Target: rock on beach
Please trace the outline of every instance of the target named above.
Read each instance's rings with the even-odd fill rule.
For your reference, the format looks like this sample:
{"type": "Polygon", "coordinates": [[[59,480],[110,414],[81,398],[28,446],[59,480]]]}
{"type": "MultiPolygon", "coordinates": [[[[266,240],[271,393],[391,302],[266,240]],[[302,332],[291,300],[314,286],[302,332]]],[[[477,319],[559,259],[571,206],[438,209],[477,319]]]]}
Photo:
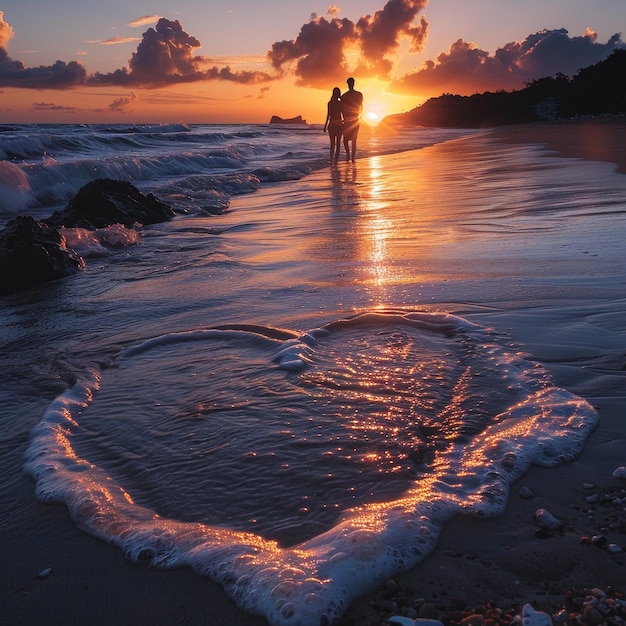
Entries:
{"type": "Polygon", "coordinates": [[[78,272],[84,265],[83,261],[74,251],[67,248],[64,237],[56,229],[29,216],[18,216],[8,222],[6,227],[0,234],[0,295],[5,295],[68,276],[78,272]]]}
{"type": "Polygon", "coordinates": [[[535,610],[530,603],[528,603],[523,606],[521,616],[522,626],[552,626],[552,618],[547,613],[535,610]]]}
{"type": "Polygon", "coordinates": [[[84,261],[75,251],[67,247],[65,238],[58,229],[62,227],[69,228],[102,229],[118,223],[129,229],[137,224],[153,224],[170,220],[175,214],[173,209],[150,194],[144,195],[129,182],[106,179],[97,179],[83,186],[63,211],[56,211],[49,218],[39,221],[29,216],[19,216],[9,221],[4,230],[0,232],[0,295],[18,292],[42,284],[72,275],[84,267],[84,261]]]}
{"type": "Polygon", "coordinates": [[[83,186],[63,211],[55,211],[52,216],[44,220],[49,226],[72,228],[79,227],[91,230],[108,227],[114,224],[121,224],[130,229],[135,224],[149,225],[166,221],[174,217],[175,213],[170,206],[160,201],[151,193],[145,195],[129,182],[107,179],[96,179],[83,186]]]}

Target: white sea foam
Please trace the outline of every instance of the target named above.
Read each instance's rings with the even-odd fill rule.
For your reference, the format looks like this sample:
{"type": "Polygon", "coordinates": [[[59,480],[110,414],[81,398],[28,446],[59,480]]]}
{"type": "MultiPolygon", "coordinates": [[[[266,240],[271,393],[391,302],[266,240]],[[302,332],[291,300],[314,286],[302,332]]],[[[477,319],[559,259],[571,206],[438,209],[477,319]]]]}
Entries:
{"type": "MultiPolygon", "coordinates": [[[[172,124],[168,125],[107,126],[89,125],[16,126],[3,132],[0,150],[0,217],[27,211],[37,217],[47,217],[51,211],[64,205],[87,183],[97,178],[108,178],[131,181],[143,191],[150,192],[185,213],[201,213],[208,208],[225,208],[232,196],[255,191],[263,183],[296,180],[326,165],[327,139],[316,127],[283,128],[248,125],[231,125],[225,126],[172,124]]],[[[442,129],[422,129],[397,137],[373,136],[369,142],[363,132],[361,156],[421,147],[473,132],[468,130],[442,129]]]]}
{"type": "Polygon", "coordinates": [[[122,248],[136,244],[141,241],[141,230],[137,228],[127,228],[120,224],[114,224],[108,227],[94,230],[89,230],[82,228],[67,228],[61,227],[59,231],[66,241],[66,246],[85,258],[96,258],[110,255],[112,249],[122,248]]]}
{"type": "MultiPolygon", "coordinates": [[[[434,547],[442,525],[455,514],[498,515],[505,507],[510,485],[533,464],[552,466],[576,458],[597,421],[595,410],[585,401],[554,385],[546,371],[523,355],[510,351],[498,336],[450,314],[418,313],[367,313],[302,333],[246,326],[198,330],[155,337],[120,354],[113,369],[86,372],[82,379],[52,403],[32,433],[25,468],[35,479],[37,496],[44,501],[65,502],[80,528],[119,547],[129,559],[168,568],[186,565],[219,582],[242,608],[261,614],[275,625],[314,625],[329,623],[346,609],[352,599],[389,577],[420,562],[434,547]],[[387,407],[392,416],[384,427],[408,431],[433,412],[433,426],[450,433],[435,433],[429,460],[416,468],[400,494],[345,508],[330,528],[289,547],[248,529],[156,512],[138,486],[124,484],[122,466],[107,466],[89,446],[89,414],[98,403],[97,391],[120,369],[120,381],[132,376],[135,400],[155,376],[153,368],[164,360],[169,370],[188,367],[171,398],[181,406],[191,403],[182,381],[191,380],[204,389],[207,372],[199,364],[215,362],[211,392],[219,396],[221,384],[232,386],[227,402],[236,404],[237,387],[248,382],[243,372],[258,372],[254,391],[242,392],[240,419],[261,421],[261,430],[272,430],[273,412],[289,411],[299,403],[308,405],[313,422],[346,418],[374,424],[382,418],[376,407],[387,407]],[[433,398],[430,392],[454,374],[449,394],[433,398]],[[229,360],[242,359],[246,368],[219,375],[229,360]],[[268,396],[280,396],[278,404],[266,405],[268,396]],[[285,388],[274,389],[272,383],[283,379],[285,388]]],[[[143,439],[150,435],[140,416],[145,410],[161,437],[167,426],[158,413],[164,409],[157,399],[148,407],[128,404],[117,388],[116,417],[123,420],[125,432],[138,428],[143,439]]],[[[167,442],[169,458],[174,458],[177,440],[185,437],[180,412],[174,434],[167,442]]],[[[311,471],[316,461],[313,446],[305,455],[311,471]]],[[[142,463],[139,448],[125,463],[142,463]]],[[[262,468],[262,458],[249,466],[252,473],[262,468]]],[[[230,430],[237,429],[236,419],[227,416],[230,430]]],[[[216,463],[212,473],[231,471],[216,463]]],[[[128,478],[139,473],[134,464],[128,478]]],[[[409,446],[424,440],[409,438],[409,446]]],[[[262,497],[274,495],[271,488],[262,497]]]]}
{"type": "Polygon", "coordinates": [[[5,214],[11,216],[24,211],[30,202],[32,202],[33,196],[27,176],[18,166],[8,161],[4,161],[0,160],[0,215],[5,214]]]}

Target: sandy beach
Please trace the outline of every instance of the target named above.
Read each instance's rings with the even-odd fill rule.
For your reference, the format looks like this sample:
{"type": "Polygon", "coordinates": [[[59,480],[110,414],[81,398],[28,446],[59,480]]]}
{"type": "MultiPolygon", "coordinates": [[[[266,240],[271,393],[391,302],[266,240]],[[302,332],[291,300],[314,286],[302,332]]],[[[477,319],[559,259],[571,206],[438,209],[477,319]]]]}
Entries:
{"type": "Polygon", "coordinates": [[[624,139],[626,135],[626,117],[605,117],[576,120],[567,120],[520,125],[504,126],[497,129],[494,135],[500,140],[513,143],[533,143],[544,144],[547,149],[554,151],[558,154],[565,157],[608,162],[616,164],[619,172],[626,173],[626,153],[624,149],[624,139]]]}
{"type": "MultiPolygon", "coordinates": [[[[513,246],[497,232],[481,231],[479,221],[472,222],[473,236],[461,245],[455,242],[454,228],[465,216],[433,213],[432,222],[447,220],[451,225],[448,241],[423,241],[424,263],[418,278],[435,294],[438,280],[449,282],[446,299],[417,303],[424,310],[446,310],[509,335],[514,346],[547,366],[558,385],[587,399],[599,411],[600,423],[578,460],[560,467],[531,469],[513,488],[506,514],[494,519],[457,518],[446,525],[435,551],[417,567],[353,603],[340,624],[360,626],[385,624],[388,616],[409,610],[409,615],[433,617],[447,622],[462,609],[469,613],[489,602],[505,610],[528,602],[551,613],[564,605],[564,591],[596,587],[626,591],[626,555],[609,551],[610,542],[626,548],[626,504],[614,501],[625,497],[626,482],[610,477],[617,467],[626,465],[623,441],[626,363],[625,280],[622,242],[626,197],[622,197],[620,209],[615,209],[615,230],[605,221],[593,231],[577,232],[556,229],[545,238],[555,243],[547,253],[537,242],[529,220],[520,220],[513,246]],[[564,524],[549,537],[538,538],[534,512],[545,507],[564,524]],[[508,290],[491,288],[489,277],[507,274],[508,290]],[[590,538],[605,535],[607,543],[593,544],[590,538]],[[519,496],[521,486],[532,492],[532,497],[519,496]],[[449,284],[459,285],[456,299],[449,284]],[[554,275],[544,276],[554,263],[554,275]]],[[[25,494],[18,510],[2,511],[2,567],[0,571],[0,611],[7,624],[186,624],[260,626],[267,621],[241,612],[217,584],[186,569],[162,571],[127,562],[118,550],[76,530],[64,507],[36,503],[31,478],[18,474],[4,489],[25,494]]],[[[393,191],[395,204],[409,210],[422,176],[436,175],[436,163],[485,157],[491,145],[536,149],[537,160],[561,157],[596,162],[592,166],[626,173],[626,121],[622,118],[544,123],[500,128],[480,136],[428,148],[413,153],[374,158],[386,168],[377,178],[373,164],[359,166],[360,195],[376,201],[376,184],[393,191]]],[[[234,213],[248,206],[278,206],[285,201],[285,186],[278,191],[269,188],[233,202],[234,213]]],[[[306,178],[309,195],[303,194],[303,202],[321,202],[328,191],[328,170],[306,178]]],[[[26,439],[3,442],[7,450],[26,449],[26,439]]],[[[588,223],[595,228],[596,207],[590,206],[588,223]]],[[[453,207],[453,190],[441,190],[453,207]]],[[[575,171],[584,176],[585,162],[575,171]]],[[[499,181],[506,181],[506,173],[498,172],[499,181]]],[[[346,200],[335,195],[335,206],[346,200]]]]}
{"type": "MultiPolygon", "coordinates": [[[[611,505],[612,495],[625,496],[626,482],[611,477],[613,469],[626,463],[622,441],[625,400],[623,386],[626,363],[624,335],[617,339],[618,356],[613,363],[607,362],[602,374],[606,379],[606,395],[592,401],[601,416],[601,425],[588,442],[582,457],[573,463],[550,469],[534,468],[515,486],[505,515],[493,520],[455,519],[445,527],[436,551],[419,567],[397,578],[391,588],[405,590],[399,595],[413,599],[415,607],[426,605],[424,616],[445,620],[473,613],[473,607],[484,613],[487,602],[505,611],[528,602],[537,609],[553,614],[566,605],[565,591],[572,590],[580,597],[594,587],[626,593],[626,557],[590,543],[588,539],[604,535],[625,549],[626,509],[623,504],[611,505]],[[547,539],[537,539],[534,512],[544,507],[565,523],[563,531],[547,539]],[[521,487],[528,487],[536,496],[527,500],[518,494],[521,487]]],[[[587,120],[550,122],[501,127],[492,132],[495,141],[515,144],[535,144],[564,157],[615,164],[619,172],[626,173],[626,119],[603,118],[587,120]]],[[[557,382],[565,387],[580,386],[582,396],[591,363],[582,358],[579,365],[569,352],[591,355],[599,352],[605,338],[587,333],[568,339],[573,343],[566,345],[548,317],[559,318],[558,310],[541,314],[545,327],[524,327],[524,315],[501,311],[495,316],[502,316],[524,336],[524,348],[547,363],[552,363],[557,382]]],[[[390,608],[388,589],[356,602],[346,624],[376,624],[383,607],[390,608]]],[[[615,287],[623,289],[624,275],[615,287]]]]}

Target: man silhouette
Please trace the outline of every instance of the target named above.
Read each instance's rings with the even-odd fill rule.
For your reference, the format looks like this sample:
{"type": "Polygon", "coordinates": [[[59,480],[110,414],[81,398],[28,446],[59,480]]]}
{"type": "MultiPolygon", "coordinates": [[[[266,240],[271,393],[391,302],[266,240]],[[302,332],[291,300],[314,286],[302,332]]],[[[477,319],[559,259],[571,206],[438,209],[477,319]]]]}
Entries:
{"type": "Polygon", "coordinates": [[[344,128],[343,137],[347,160],[355,161],[357,140],[360,123],[360,118],[363,107],[363,94],[354,89],[355,79],[351,77],[347,79],[348,91],[341,96],[342,107],[342,111],[344,119],[344,128]]]}

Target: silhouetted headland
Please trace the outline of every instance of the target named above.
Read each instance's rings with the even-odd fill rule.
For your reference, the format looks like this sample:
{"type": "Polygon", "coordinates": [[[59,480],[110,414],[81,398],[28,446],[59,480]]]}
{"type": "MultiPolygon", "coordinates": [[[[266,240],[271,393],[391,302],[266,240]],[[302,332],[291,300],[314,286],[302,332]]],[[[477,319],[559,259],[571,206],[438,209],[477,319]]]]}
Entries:
{"type": "Polygon", "coordinates": [[[389,116],[383,119],[386,125],[405,125],[433,127],[484,128],[510,124],[605,115],[617,115],[626,113],[626,49],[617,49],[604,61],[582,69],[572,78],[560,73],[553,76],[530,81],[524,89],[510,92],[500,91],[464,96],[447,93],[429,100],[408,112],[389,116]]]}

